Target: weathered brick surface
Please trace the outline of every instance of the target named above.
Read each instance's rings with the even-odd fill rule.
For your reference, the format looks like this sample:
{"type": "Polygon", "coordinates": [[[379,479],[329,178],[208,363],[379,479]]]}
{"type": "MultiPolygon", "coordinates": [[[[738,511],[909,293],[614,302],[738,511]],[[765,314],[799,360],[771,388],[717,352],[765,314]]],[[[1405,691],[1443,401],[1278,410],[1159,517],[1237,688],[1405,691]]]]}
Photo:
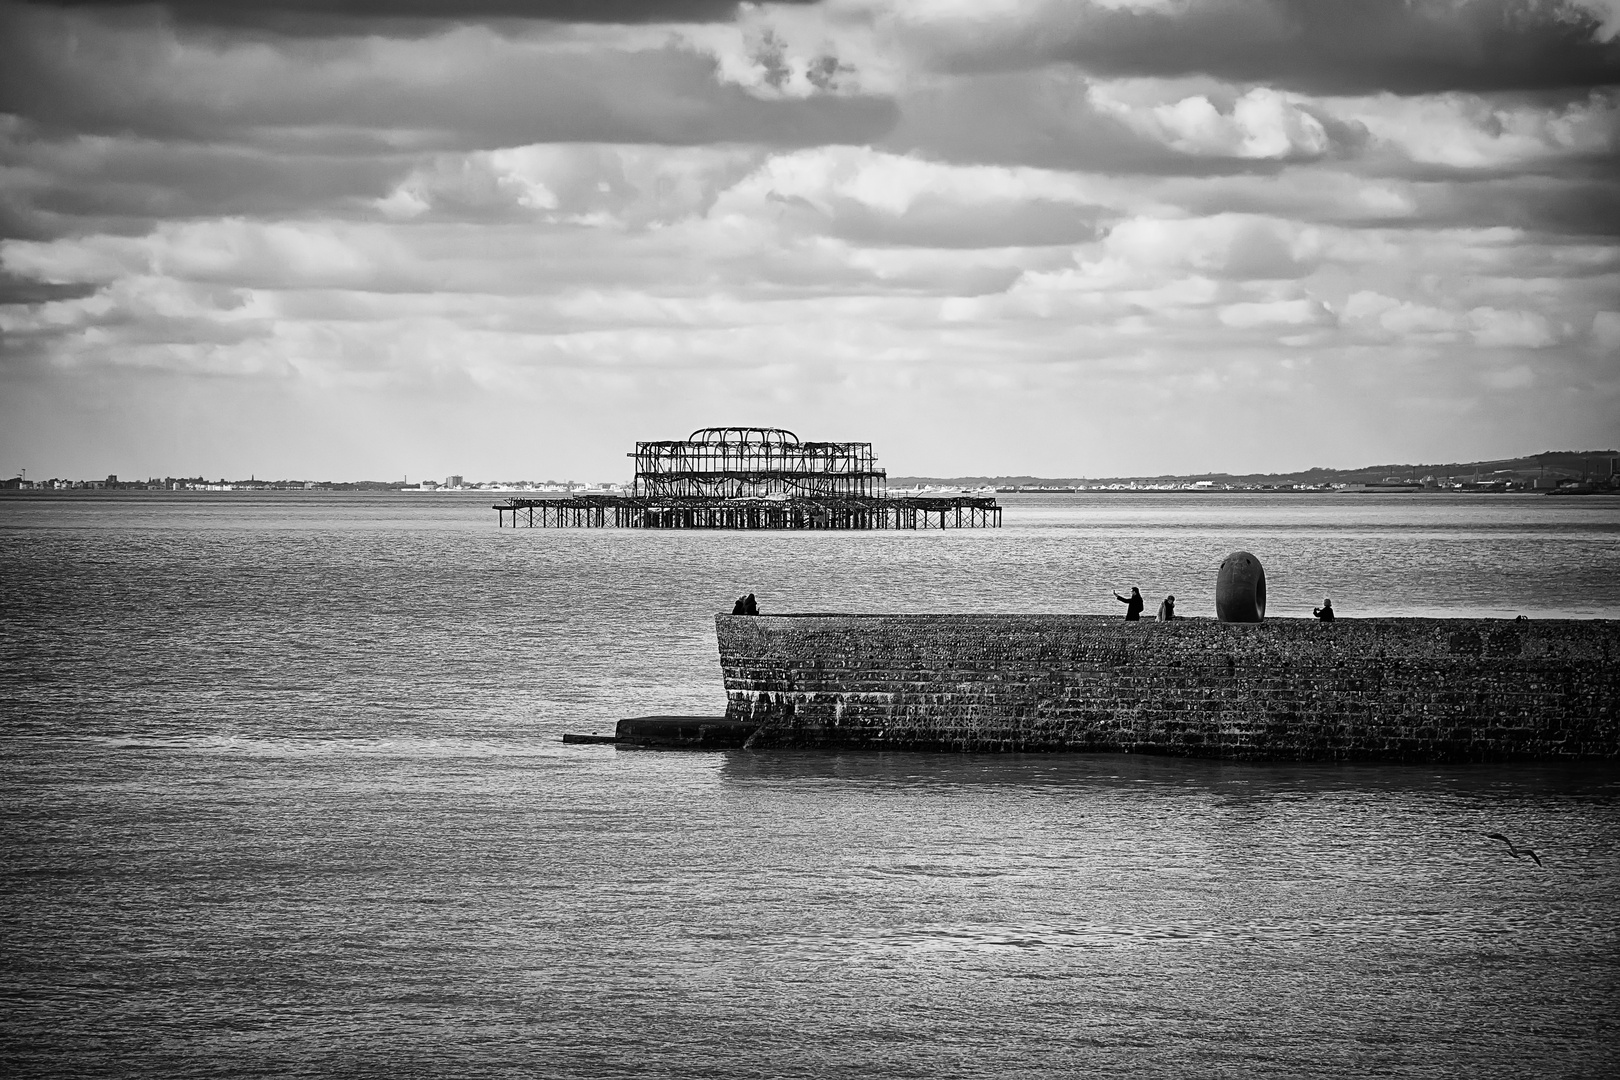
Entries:
{"type": "Polygon", "coordinates": [[[752,745],[988,751],[1107,750],[1247,759],[1456,761],[1577,757],[1620,758],[1620,718],[1616,708],[1620,623],[1604,620],[1519,621],[1464,619],[1271,620],[1252,626],[1197,619],[1134,623],[1093,616],[946,615],[721,617],[716,622],[730,720],[762,724],[752,745]]]}

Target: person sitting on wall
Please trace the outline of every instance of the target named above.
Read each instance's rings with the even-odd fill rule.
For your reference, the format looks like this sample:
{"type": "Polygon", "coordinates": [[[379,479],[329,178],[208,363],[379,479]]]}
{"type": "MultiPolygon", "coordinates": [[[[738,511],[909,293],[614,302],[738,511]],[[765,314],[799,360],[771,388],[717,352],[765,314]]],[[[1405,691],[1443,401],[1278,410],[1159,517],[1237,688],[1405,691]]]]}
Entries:
{"type": "Polygon", "coordinates": [[[1173,595],[1167,595],[1158,608],[1156,619],[1161,622],[1174,620],[1176,617],[1174,607],[1175,603],[1175,599],[1173,595]]]}
{"type": "Polygon", "coordinates": [[[1335,620],[1335,616],[1330,599],[1325,599],[1322,607],[1313,609],[1313,615],[1319,620],[1323,622],[1331,622],[1335,620]]]}
{"type": "Polygon", "coordinates": [[[1132,587],[1129,598],[1120,596],[1117,591],[1113,594],[1117,600],[1128,605],[1125,617],[1126,621],[1138,621],[1145,604],[1138,587],[1132,587]]]}
{"type": "Polygon", "coordinates": [[[747,614],[747,597],[744,596],[737,599],[732,610],[731,614],[735,616],[743,615],[747,614]]]}
{"type": "Polygon", "coordinates": [[[754,593],[749,593],[744,600],[745,609],[743,614],[751,616],[757,616],[759,612],[754,593]]]}

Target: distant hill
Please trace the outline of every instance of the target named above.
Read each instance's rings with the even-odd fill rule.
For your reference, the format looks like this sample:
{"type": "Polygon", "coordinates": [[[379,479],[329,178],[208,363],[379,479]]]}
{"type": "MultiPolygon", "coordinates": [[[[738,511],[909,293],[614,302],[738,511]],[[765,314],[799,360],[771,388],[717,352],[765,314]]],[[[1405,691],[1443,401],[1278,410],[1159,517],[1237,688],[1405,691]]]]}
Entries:
{"type": "Polygon", "coordinates": [[[1505,481],[1529,484],[1539,480],[1551,487],[1568,480],[1610,483],[1620,471],[1620,449],[1577,451],[1550,451],[1525,457],[1464,463],[1430,464],[1381,464],[1352,469],[1313,468],[1291,473],[1254,474],[1213,473],[1051,478],[1028,475],[933,477],[889,476],[888,486],[947,485],[970,487],[1065,487],[1119,483],[1194,483],[1200,481],[1247,486],[1347,484],[1381,483],[1388,481],[1441,484],[1505,481]]]}

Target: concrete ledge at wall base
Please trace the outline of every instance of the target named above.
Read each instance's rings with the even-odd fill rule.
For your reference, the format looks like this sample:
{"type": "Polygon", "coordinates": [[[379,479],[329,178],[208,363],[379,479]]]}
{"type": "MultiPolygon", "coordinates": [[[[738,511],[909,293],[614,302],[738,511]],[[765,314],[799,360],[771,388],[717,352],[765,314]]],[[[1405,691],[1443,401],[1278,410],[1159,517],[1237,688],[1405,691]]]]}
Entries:
{"type": "Polygon", "coordinates": [[[736,722],[723,717],[677,716],[647,716],[622,719],[617,722],[614,744],[624,748],[673,749],[729,749],[741,747],[756,728],[757,724],[736,722]]]}
{"type": "Polygon", "coordinates": [[[749,746],[971,751],[1114,751],[1259,760],[1480,761],[1573,758],[1620,759],[1620,622],[1612,620],[1342,619],[1328,625],[1300,618],[1231,625],[1206,619],[1130,623],[1115,617],[1050,615],[818,615],[716,616],[716,630],[731,722],[756,728],[749,746]]]}

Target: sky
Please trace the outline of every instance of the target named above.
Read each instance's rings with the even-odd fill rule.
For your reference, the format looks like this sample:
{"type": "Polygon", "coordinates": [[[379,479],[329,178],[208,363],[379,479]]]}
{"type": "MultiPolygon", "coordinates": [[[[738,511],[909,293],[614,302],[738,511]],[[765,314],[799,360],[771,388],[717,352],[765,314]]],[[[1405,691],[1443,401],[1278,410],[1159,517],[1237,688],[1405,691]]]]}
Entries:
{"type": "Polygon", "coordinates": [[[891,475],[1107,476],[1464,461],[1620,445],[1620,0],[855,0],[737,5],[707,0],[186,0],[161,4],[0,1],[0,474],[29,476],[626,479],[635,440],[676,439],[701,426],[784,426],[807,440],[870,440],[891,475]]]}

